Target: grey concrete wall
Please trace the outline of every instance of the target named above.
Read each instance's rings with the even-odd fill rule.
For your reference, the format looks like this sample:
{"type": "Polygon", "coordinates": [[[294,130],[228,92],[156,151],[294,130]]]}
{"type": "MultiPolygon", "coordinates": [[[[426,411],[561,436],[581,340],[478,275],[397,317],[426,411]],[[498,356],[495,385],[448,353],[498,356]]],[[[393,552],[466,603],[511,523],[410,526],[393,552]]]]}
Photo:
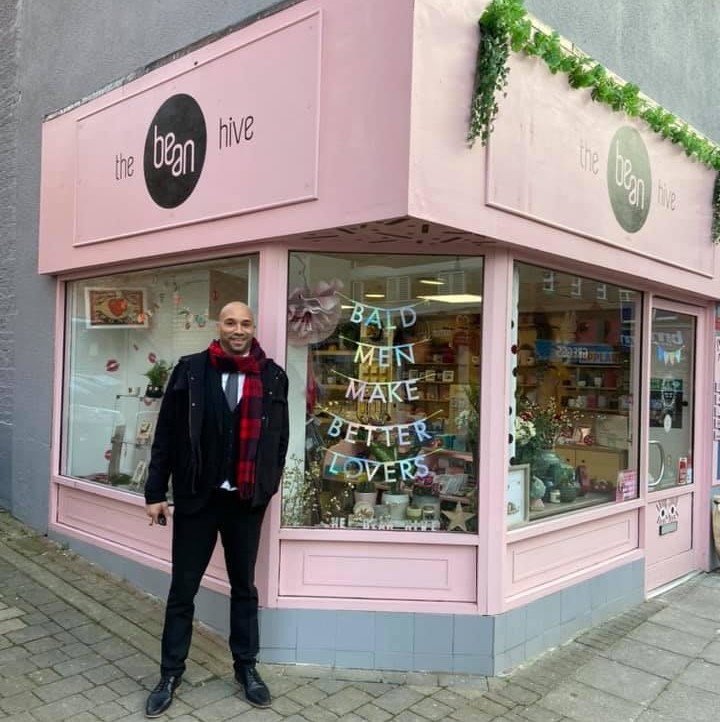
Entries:
{"type": "Polygon", "coordinates": [[[643,92],[714,140],[720,143],[720,114],[717,109],[720,96],[720,75],[717,71],[718,45],[720,41],[720,4],[713,0],[564,0],[526,0],[525,5],[528,11],[573,42],[585,52],[628,81],[638,84],[643,92]]]}
{"type": "Polygon", "coordinates": [[[12,319],[16,312],[16,297],[15,274],[16,249],[17,113],[19,95],[17,71],[18,7],[16,2],[0,2],[0,504],[8,508],[12,505],[12,476],[11,453],[13,429],[14,369],[14,341],[11,329],[13,324],[12,319]]]}
{"type": "Polygon", "coordinates": [[[199,40],[274,7],[293,3],[268,0],[96,0],[65,2],[54,0],[18,0],[20,22],[19,39],[15,56],[15,3],[0,3],[0,187],[0,250],[4,251],[0,273],[0,502],[10,506],[14,515],[41,531],[47,529],[55,293],[55,280],[37,275],[38,209],[42,117],[90,95],[109,84],[199,40]],[[9,370],[3,363],[12,358],[9,370]],[[17,75],[14,71],[14,56],[17,60],[17,75]],[[18,316],[13,316],[15,308],[22,310],[18,316]]]}

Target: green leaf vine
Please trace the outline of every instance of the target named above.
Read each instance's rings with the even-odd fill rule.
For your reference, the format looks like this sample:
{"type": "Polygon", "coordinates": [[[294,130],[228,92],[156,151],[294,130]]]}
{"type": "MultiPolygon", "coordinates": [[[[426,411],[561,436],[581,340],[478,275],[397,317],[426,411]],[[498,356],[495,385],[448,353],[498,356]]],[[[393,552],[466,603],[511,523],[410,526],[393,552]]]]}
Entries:
{"type": "Polygon", "coordinates": [[[617,80],[599,63],[587,55],[564,48],[556,31],[548,33],[533,26],[521,0],[491,0],[479,20],[479,39],[467,140],[471,147],[479,137],[483,146],[487,144],[498,112],[497,93],[502,92],[505,96],[509,72],[508,61],[510,50],[542,59],[552,74],[560,72],[567,74],[569,84],[575,89],[588,88],[593,100],[607,105],[615,111],[644,120],[652,130],[671,142],[683,148],[685,154],[717,172],[713,198],[712,242],[720,245],[720,146],[695,132],[684,122],[673,114],[642,96],[638,85],[617,80]]]}

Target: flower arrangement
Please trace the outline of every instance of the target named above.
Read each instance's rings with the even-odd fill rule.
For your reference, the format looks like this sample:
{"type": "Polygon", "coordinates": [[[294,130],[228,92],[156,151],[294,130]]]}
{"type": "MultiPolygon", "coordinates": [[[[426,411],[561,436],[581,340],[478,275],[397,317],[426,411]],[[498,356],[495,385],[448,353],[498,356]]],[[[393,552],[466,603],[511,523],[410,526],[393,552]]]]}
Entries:
{"type": "Polygon", "coordinates": [[[414,478],[412,490],[413,497],[422,496],[439,496],[441,491],[439,482],[438,484],[433,473],[422,476],[418,475],[414,478]]]}
{"type": "Polygon", "coordinates": [[[309,464],[307,469],[305,460],[293,454],[284,469],[282,481],[282,496],[281,521],[282,525],[292,527],[313,525],[313,516],[319,514],[317,494],[320,483],[320,465],[314,461],[309,464]]]}
{"type": "Polygon", "coordinates": [[[527,403],[520,409],[515,421],[515,436],[516,444],[526,450],[530,447],[534,450],[542,448],[552,448],[560,436],[571,436],[573,424],[576,418],[573,413],[558,405],[553,396],[545,404],[527,403]]]}

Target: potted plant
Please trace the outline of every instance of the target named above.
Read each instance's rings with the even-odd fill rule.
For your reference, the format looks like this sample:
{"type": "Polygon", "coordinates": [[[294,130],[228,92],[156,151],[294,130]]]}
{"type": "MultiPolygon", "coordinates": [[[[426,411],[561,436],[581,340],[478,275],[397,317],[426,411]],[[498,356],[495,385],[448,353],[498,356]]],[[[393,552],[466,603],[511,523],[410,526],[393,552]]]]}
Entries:
{"type": "Polygon", "coordinates": [[[376,504],[377,496],[377,490],[374,482],[368,480],[365,474],[361,474],[358,479],[354,484],[354,503],[365,502],[374,506],[376,504]]]}
{"type": "Polygon", "coordinates": [[[169,377],[173,365],[162,359],[153,362],[153,364],[144,374],[149,380],[145,393],[145,396],[149,398],[159,398],[163,395],[165,385],[169,377]]]}
{"type": "MultiPolygon", "coordinates": [[[[388,483],[388,489],[382,494],[382,503],[389,507],[390,518],[394,520],[405,520],[405,514],[409,501],[409,495],[405,492],[401,479],[396,478],[388,483]]],[[[373,442],[370,446],[372,458],[381,463],[392,463],[416,456],[419,451],[419,446],[400,447],[402,455],[399,454],[399,447],[394,445],[390,446],[373,442]]]]}
{"type": "Polygon", "coordinates": [[[434,474],[430,473],[425,476],[416,476],[412,488],[412,506],[423,511],[423,518],[427,518],[428,513],[432,512],[432,519],[438,519],[440,515],[440,500],[439,496],[440,490],[439,485],[435,482],[435,478],[434,474]]]}

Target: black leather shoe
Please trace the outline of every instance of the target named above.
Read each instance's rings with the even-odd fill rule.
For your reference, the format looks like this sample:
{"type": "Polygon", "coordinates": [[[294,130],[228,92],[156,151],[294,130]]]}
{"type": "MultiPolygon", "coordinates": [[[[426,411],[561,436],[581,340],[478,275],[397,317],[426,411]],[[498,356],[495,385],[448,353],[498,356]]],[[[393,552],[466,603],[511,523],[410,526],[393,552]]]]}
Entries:
{"type": "Polygon", "coordinates": [[[177,676],[162,676],[159,682],[149,695],[146,703],[145,714],[147,718],[152,718],[159,717],[168,709],[172,702],[174,693],[180,685],[181,681],[181,677],[177,676]]]}
{"type": "Polygon", "coordinates": [[[250,704],[256,707],[265,708],[271,706],[271,696],[268,688],[260,676],[254,663],[242,665],[237,665],[235,669],[235,680],[245,689],[245,697],[250,704]]]}

